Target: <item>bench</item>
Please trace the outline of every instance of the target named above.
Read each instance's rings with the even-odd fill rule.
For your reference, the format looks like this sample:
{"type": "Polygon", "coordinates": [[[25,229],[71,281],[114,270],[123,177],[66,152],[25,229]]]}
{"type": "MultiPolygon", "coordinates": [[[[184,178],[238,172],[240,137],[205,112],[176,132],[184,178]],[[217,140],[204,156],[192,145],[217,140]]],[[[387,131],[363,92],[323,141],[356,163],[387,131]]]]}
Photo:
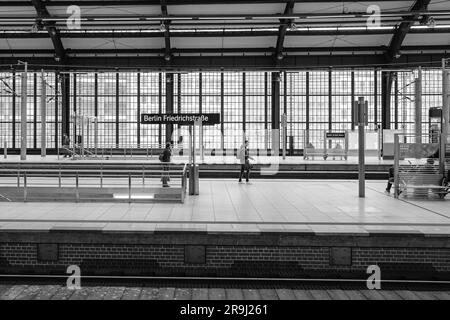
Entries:
{"type": "Polygon", "coordinates": [[[429,196],[430,192],[437,195],[442,199],[449,193],[449,188],[447,180],[443,179],[443,175],[438,173],[431,173],[409,172],[405,171],[399,173],[399,194],[401,193],[408,194],[408,191],[412,191],[413,195],[418,196],[429,196]]]}
{"type": "Polygon", "coordinates": [[[324,149],[320,149],[305,147],[304,150],[304,159],[307,160],[311,157],[313,161],[315,156],[324,157],[324,159],[326,159],[325,155],[325,151],[324,149]]]}

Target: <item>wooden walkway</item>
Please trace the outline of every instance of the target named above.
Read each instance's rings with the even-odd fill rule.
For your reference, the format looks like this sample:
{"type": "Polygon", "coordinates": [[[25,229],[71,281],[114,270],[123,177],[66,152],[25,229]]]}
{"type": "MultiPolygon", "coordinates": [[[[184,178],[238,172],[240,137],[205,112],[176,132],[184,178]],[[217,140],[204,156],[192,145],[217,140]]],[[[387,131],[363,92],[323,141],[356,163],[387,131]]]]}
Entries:
{"type": "Polygon", "coordinates": [[[65,286],[57,285],[4,284],[0,284],[0,300],[450,300],[450,291],[420,291],[398,290],[371,290],[311,289],[306,290],[288,289],[247,289],[225,288],[190,288],[154,287],[100,286],[86,286],[79,290],[69,290],[65,286]]]}

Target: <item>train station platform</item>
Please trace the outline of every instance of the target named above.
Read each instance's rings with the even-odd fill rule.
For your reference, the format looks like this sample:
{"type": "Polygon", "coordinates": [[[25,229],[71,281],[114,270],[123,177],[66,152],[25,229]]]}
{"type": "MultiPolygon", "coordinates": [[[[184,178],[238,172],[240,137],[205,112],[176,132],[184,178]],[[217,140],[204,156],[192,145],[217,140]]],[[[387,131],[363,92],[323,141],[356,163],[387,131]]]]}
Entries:
{"type": "Polygon", "coordinates": [[[356,181],[290,180],[258,179],[249,184],[238,184],[236,180],[216,180],[200,179],[200,196],[187,196],[184,204],[172,203],[129,204],[123,203],[0,203],[0,272],[5,273],[64,274],[68,265],[77,264],[87,274],[143,275],[228,276],[257,277],[365,277],[368,265],[379,264],[384,277],[450,279],[450,221],[449,200],[398,200],[384,193],[384,181],[368,181],[366,199],[360,199],[357,195],[358,186],[356,181]]]}

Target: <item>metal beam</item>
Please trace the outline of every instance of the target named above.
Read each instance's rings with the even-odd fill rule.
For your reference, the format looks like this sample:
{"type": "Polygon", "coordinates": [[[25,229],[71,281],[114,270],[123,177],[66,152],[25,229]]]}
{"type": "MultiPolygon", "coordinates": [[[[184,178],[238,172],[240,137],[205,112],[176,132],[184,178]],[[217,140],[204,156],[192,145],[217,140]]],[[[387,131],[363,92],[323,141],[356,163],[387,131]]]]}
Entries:
{"type": "MultiPolygon", "coordinates": [[[[141,6],[145,5],[150,6],[156,6],[160,5],[160,0],[86,0],[82,1],[78,0],[53,0],[47,4],[47,7],[64,6],[75,5],[87,7],[90,6],[124,6],[137,5],[141,6]]],[[[191,5],[200,4],[204,5],[227,4],[253,4],[276,3],[286,3],[291,0],[215,0],[213,4],[210,0],[167,0],[167,5],[191,5]]],[[[30,5],[29,1],[12,1],[4,0],[0,2],[0,7],[24,6],[28,6],[30,5]]],[[[342,0],[298,0],[299,3],[342,3],[342,0]]],[[[348,3],[355,2],[361,3],[394,2],[399,0],[347,0],[348,3]]]]}
{"type": "MultiPolygon", "coordinates": [[[[410,31],[413,24],[413,21],[403,21],[399,26],[397,30],[391,40],[388,51],[387,50],[386,57],[387,63],[391,63],[400,57],[400,50],[402,46],[404,40],[406,36],[410,31]]],[[[431,0],[417,0],[413,6],[410,11],[413,13],[414,12],[426,11],[431,0]]],[[[414,20],[420,17],[418,13],[417,15],[413,15],[414,20]]],[[[405,17],[406,20],[409,17],[405,17]]]]}
{"type": "MultiPolygon", "coordinates": [[[[59,32],[56,27],[47,25],[46,28],[53,44],[55,52],[55,60],[65,64],[66,58],[65,50],[60,37],[59,32]]],[[[50,16],[45,4],[40,0],[32,0],[32,3],[37,13],[38,17],[38,21],[43,18],[49,18],[50,16]]]]}
{"type": "MultiPolygon", "coordinates": [[[[288,24],[293,23],[292,19],[281,19],[280,21],[281,25],[279,27],[278,35],[277,39],[275,57],[274,56],[275,62],[283,58],[283,51],[284,41],[288,27],[288,24]]],[[[285,15],[289,15],[292,14],[295,3],[295,0],[290,0],[286,5],[284,12],[285,15]]]]}
{"type": "MultiPolygon", "coordinates": [[[[45,57],[26,57],[31,69],[41,70],[43,64],[48,69],[58,69],[62,67],[72,70],[88,71],[97,70],[115,70],[114,68],[133,70],[165,70],[169,69],[173,72],[188,70],[212,70],[216,71],[221,69],[228,70],[262,70],[266,71],[273,70],[307,70],[332,66],[338,68],[376,67],[385,65],[385,54],[350,55],[325,55],[287,55],[278,66],[274,66],[272,55],[216,56],[188,56],[174,57],[170,65],[167,65],[163,57],[125,56],[103,57],[70,57],[70,65],[55,64],[53,58],[45,57]]],[[[442,58],[450,58],[450,54],[405,54],[389,68],[395,68],[396,64],[399,68],[416,67],[425,64],[430,67],[438,67],[442,58]]],[[[0,66],[5,70],[10,70],[9,66],[17,64],[17,57],[0,57],[0,66]]]]}
{"type": "MultiPolygon", "coordinates": [[[[361,53],[383,53],[387,51],[388,46],[363,46],[359,47],[292,47],[284,48],[284,52],[294,55],[297,53],[324,53],[329,54],[346,52],[350,54],[361,53]]],[[[80,56],[87,55],[91,56],[114,55],[126,55],[130,56],[153,55],[162,56],[165,52],[165,48],[156,48],[144,49],[140,48],[130,49],[66,49],[67,56],[76,55],[80,56]]],[[[224,54],[238,54],[240,55],[248,53],[273,54],[276,48],[248,48],[236,47],[234,48],[172,48],[171,53],[175,55],[201,54],[205,55],[224,54]]],[[[10,56],[21,55],[28,55],[32,56],[41,55],[53,55],[55,50],[49,49],[0,49],[0,55],[6,55],[10,56]]],[[[450,45],[428,45],[426,46],[402,46],[402,52],[408,52],[425,53],[430,51],[440,53],[450,52],[450,45]]]]}
{"type": "MultiPolygon", "coordinates": [[[[85,32],[59,32],[57,37],[64,38],[159,38],[164,37],[164,33],[160,32],[150,32],[142,30],[143,31],[123,31],[119,32],[109,31],[85,32]]],[[[171,38],[188,37],[194,38],[201,37],[207,37],[211,38],[218,37],[258,37],[277,36],[279,31],[254,31],[213,31],[209,32],[205,31],[189,32],[170,32],[171,38]]],[[[328,30],[290,31],[289,36],[326,36],[349,35],[380,35],[393,33],[393,29],[364,29],[358,30],[348,29],[342,30],[328,30]]],[[[0,38],[17,39],[32,39],[47,38],[48,36],[43,33],[32,33],[27,31],[21,32],[16,31],[14,32],[0,32],[0,38]]],[[[450,33],[450,27],[430,28],[411,29],[409,34],[446,34],[450,33]]]]}

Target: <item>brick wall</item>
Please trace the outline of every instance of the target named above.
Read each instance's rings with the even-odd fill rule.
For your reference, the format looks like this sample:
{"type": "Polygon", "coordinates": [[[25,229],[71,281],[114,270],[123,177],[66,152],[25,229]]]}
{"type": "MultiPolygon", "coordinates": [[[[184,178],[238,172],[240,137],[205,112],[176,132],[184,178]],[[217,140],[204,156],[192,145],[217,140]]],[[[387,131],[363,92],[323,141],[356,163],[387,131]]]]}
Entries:
{"type": "Polygon", "coordinates": [[[377,264],[385,270],[402,274],[406,272],[441,273],[450,273],[450,248],[406,248],[392,247],[388,248],[356,247],[349,248],[349,265],[334,264],[329,246],[289,246],[213,245],[199,246],[204,248],[204,263],[186,263],[185,245],[139,244],[100,244],[62,243],[57,246],[57,255],[56,260],[45,261],[38,258],[38,243],[0,243],[0,269],[4,272],[18,271],[42,273],[60,271],[73,264],[78,265],[86,272],[141,274],[153,275],[170,274],[225,275],[253,275],[266,276],[273,275],[300,276],[311,271],[316,272],[330,271],[353,272],[365,272],[368,265],[377,264]]]}

